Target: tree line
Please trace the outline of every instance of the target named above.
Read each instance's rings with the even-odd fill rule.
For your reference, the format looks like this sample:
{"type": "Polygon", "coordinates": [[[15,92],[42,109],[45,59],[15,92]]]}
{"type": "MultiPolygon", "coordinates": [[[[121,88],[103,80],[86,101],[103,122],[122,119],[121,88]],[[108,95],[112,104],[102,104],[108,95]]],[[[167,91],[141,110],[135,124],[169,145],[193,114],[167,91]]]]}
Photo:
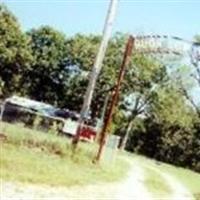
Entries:
{"type": "MultiPolygon", "coordinates": [[[[122,86],[121,91],[110,132],[122,136],[123,140],[121,145],[130,151],[137,152],[156,159],[192,169],[200,172],[200,106],[193,99],[191,92],[194,87],[199,87],[200,73],[198,63],[193,63],[188,66],[182,64],[178,61],[173,65],[173,69],[169,70],[168,57],[162,62],[152,57],[134,53],[127,68],[122,86]]],[[[69,37],[53,28],[49,26],[44,26],[24,32],[21,28],[17,18],[7,9],[5,5],[0,4],[0,99],[4,99],[14,94],[49,103],[62,108],[67,108],[79,112],[81,108],[88,81],[88,76],[94,62],[101,39],[99,35],[87,35],[79,34],[69,37]]],[[[106,98],[110,93],[115,85],[120,65],[122,61],[127,35],[122,33],[117,33],[111,39],[104,61],[102,70],[98,79],[91,107],[90,113],[93,119],[101,117],[106,98]]],[[[200,37],[194,38],[200,42],[200,37]]]]}

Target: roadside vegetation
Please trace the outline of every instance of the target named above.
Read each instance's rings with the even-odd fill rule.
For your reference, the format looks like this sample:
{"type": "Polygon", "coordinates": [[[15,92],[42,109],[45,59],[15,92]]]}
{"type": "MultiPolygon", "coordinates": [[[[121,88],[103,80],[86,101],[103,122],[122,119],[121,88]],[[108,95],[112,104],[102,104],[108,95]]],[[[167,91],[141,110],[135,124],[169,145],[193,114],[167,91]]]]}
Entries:
{"type": "Polygon", "coordinates": [[[158,173],[152,169],[148,168],[149,167],[144,167],[145,171],[145,181],[144,183],[145,185],[154,197],[156,199],[162,198],[165,199],[169,198],[172,193],[172,192],[171,188],[163,177],[158,173]]]}
{"type": "Polygon", "coordinates": [[[151,193],[157,198],[165,197],[165,198],[169,197],[172,193],[173,191],[171,187],[166,181],[157,171],[158,170],[159,170],[163,173],[167,173],[173,177],[190,191],[192,195],[197,199],[194,200],[199,200],[200,198],[200,174],[188,169],[185,169],[181,167],[178,167],[151,159],[147,158],[148,157],[141,156],[134,154],[134,156],[130,154],[127,154],[129,158],[133,157],[133,159],[139,161],[136,163],[140,163],[141,167],[145,168],[145,181],[144,183],[151,193]],[[154,167],[157,170],[153,170],[154,167]]]}
{"type": "Polygon", "coordinates": [[[162,170],[169,173],[173,176],[179,181],[187,188],[188,188],[196,199],[196,200],[200,200],[200,174],[195,172],[188,169],[186,169],[179,167],[175,167],[171,165],[167,164],[163,164],[157,167],[162,170]]]}
{"type": "Polygon", "coordinates": [[[110,182],[119,180],[125,176],[128,170],[129,166],[125,161],[119,158],[116,161],[115,165],[111,165],[106,162],[99,166],[93,165],[92,160],[96,147],[92,144],[81,144],[78,150],[80,152],[72,157],[70,142],[68,138],[25,128],[21,125],[14,125],[1,122],[1,133],[5,136],[0,143],[1,152],[0,161],[0,178],[3,179],[13,181],[19,181],[31,183],[68,186],[91,184],[102,182],[110,182]]]}
{"type": "Polygon", "coordinates": [[[71,186],[78,185],[97,184],[101,182],[110,182],[119,181],[124,178],[125,178],[129,170],[129,164],[125,161],[127,157],[131,160],[137,160],[140,165],[144,170],[145,174],[144,184],[155,198],[167,198],[173,193],[172,189],[163,177],[156,171],[152,169],[152,167],[158,169],[171,175],[174,177],[190,191],[196,198],[198,200],[200,193],[199,182],[200,184],[200,175],[192,171],[153,160],[142,156],[134,155],[125,152],[121,154],[113,165],[109,163],[105,162],[100,165],[94,165],[91,161],[94,155],[96,148],[95,144],[81,143],[78,150],[79,153],[72,157],[72,153],[69,138],[62,136],[57,136],[52,132],[46,133],[26,128],[21,124],[10,124],[1,122],[1,134],[0,148],[1,152],[0,161],[0,178],[7,181],[28,183],[41,184],[45,184],[53,186],[71,186]]]}

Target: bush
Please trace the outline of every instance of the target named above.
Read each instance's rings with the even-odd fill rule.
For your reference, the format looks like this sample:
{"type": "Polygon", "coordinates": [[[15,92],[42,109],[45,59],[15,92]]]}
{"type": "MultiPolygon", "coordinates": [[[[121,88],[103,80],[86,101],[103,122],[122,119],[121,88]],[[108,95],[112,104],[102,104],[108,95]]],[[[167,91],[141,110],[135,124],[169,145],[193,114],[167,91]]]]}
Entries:
{"type": "Polygon", "coordinates": [[[139,153],[158,160],[180,166],[192,169],[200,173],[200,139],[199,130],[197,125],[192,128],[194,129],[187,129],[177,125],[166,126],[165,124],[160,124],[155,122],[151,119],[144,120],[144,129],[133,128],[132,133],[128,141],[126,148],[127,150],[139,153]]]}

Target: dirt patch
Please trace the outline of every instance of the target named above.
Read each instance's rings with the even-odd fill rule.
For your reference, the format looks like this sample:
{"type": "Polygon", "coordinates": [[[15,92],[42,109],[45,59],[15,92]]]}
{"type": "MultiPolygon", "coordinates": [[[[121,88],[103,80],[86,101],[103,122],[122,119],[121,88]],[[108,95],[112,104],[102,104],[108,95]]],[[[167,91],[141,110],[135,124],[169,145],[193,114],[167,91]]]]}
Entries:
{"type": "Polygon", "coordinates": [[[2,133],[0,133],[0,142],[6,142],[7,140],[7,135],[2,133]]]}
{"type": "Polygon", "coordinates": [[[195,200],[200,200],[200,193],[197,193],[195,194],[194,195],[195,200]]]}

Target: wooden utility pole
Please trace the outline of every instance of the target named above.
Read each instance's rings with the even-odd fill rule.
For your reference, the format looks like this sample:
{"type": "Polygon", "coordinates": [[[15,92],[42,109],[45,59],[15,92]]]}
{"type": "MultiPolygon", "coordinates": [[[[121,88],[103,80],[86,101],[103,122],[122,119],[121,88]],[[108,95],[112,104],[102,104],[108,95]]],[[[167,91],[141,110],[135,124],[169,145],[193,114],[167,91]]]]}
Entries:
{"type": "Polygon", "coordinates": [[[99,147],[95,160],[95,162],[99,162],[101,158],[103,150],[104,147],[106,142],[107,134],[108,129],[111,122],[115,107],[117,103],[118,98],[121,84],[124,77],[125,71],[126,66],[129,64],[132,52],[134,45],[134,38],[131,36],[130,35],[126,46],[126,47],[123,60],[118,78],[117,83],[114,89],[113,94],[112,100],[110,106],[108,110],[108,115],[106,119],[103,127],[101,132],[100,139],[100,143],[99,147]]]}
{"type": "Polygon", "coordinates": [[[106,19],[103,31],[103,36],[98,53],[95,61],[94,66],[90,74],[89,83],[84,99],[84,101],[81,112],[78,124],[77,132],[72,141],[73,149],[75,150],[77,147],[78,143],[80,139],[80,133],[85,120],[88,116],[88,114],[90,107],[97,79],[100,72],[105,54],[108,44],[109,40],[111,36],[113,24],[115,18],[117,6],[119,0],[111,0],[110,3],[107,16],[106,19]]]}

